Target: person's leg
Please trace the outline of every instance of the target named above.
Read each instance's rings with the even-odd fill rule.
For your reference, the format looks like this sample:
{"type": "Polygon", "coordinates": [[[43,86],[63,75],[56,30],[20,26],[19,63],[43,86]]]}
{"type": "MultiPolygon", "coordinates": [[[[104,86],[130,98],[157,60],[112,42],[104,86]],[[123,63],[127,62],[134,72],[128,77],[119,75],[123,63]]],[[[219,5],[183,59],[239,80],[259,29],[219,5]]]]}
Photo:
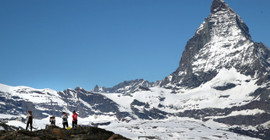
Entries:
{"type": "Polygon", "coordinates": [[[28,130],[29,122],[27,122],[26,129],[27,130],[28,130]]]}
{"type": "Polygon", "coordinates": [[[75,122],[75,127],[77,127],[77,119],[75,122]]]}
{"type": "Polygon", "coordinates": [[[67,123],[66,121],[65,126],[68,127],[68,122],[67,123]]]}
{"type": "Polygon", "coordinates": [[[33,124],[32,120],[30,123],[30,128],[32,132],[32,122],[33,124]]]}
{"type": "Polygon", "coordinates": [[[73,120],[72,122],[72,128],[74,128],[74,124],[75,124],[73,120]]]}

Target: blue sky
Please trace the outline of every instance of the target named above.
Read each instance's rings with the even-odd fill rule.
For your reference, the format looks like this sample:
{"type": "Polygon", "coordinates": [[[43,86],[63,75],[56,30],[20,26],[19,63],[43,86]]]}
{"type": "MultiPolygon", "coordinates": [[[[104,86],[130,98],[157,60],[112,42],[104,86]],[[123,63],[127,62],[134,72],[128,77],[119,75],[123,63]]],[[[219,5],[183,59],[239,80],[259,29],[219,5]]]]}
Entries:
{"type": "MultiPolygon", "coordinates": [[[[0,60],[0,83],[15,86],[25,85],[35,88],[49,88],[57,90],[62,90],[79,86],[89,90],[93,88],[97,84],[101,86],[111,87],[126,80],[145,79],[151,81],[161,80],[162,79],[176,70],[186,43],[194,34],[196,30],[202,22],[209,14],[212,0],[45,0],[0,0],[0,47],[1,51],[0,60]]],[[[266,46],[270,46],[269,34],[270,30],[269,26],[270,22],[270,0],[225,0],[241,17],[249,27],[251,35],[254,41],[259,42],[263,42],[266,46]]]]}

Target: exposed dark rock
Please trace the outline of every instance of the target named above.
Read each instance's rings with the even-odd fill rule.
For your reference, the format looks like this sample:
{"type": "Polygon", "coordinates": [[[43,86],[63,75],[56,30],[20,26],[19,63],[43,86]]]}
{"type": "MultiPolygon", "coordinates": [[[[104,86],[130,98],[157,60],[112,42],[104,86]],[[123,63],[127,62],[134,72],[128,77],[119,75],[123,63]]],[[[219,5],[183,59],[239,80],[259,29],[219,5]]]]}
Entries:
{"type": "Polygon", "coordinates": [[[111,122],[103,122],[99,123],[91,123],[91,126],[97,127],[100,126],[106,126],[111,124],[111,122]]]}
{"type": "Polygon", "coordinates": [[[239,127],[235,127],[237,128],[230,128],[229,130],[235,133],[237,133],[242,135],[251,136],[249,137],[259,138],[265,140],[269,140],[270,138],[270,129],[263,129],[257,128],[257,130],[256,131],[252,130],[245,130],[239,127]]]}
{"type": "Polygon", "coordinates": [[[134,101],[133,99],[133,103],[132,101],[131,106],[137,105],[138,106],[146,106],[146,103],[142,102],[139,101],[135,99],[134,101]]]}
{"type": "Polygon", "coordinates": [[[132,119],[135,119],[130,112],[117,112],[116,115],[117,119],[123,121],[129,122],[131,118],[132,119]],[[127,119],[128,116],[130,119],[127,119]]]}
{"type": "Polygon", "coordinates": [[[264,114],[259,114],[243,116],[241,115],[228,117],[224,118],[214,119],[214,121],[226,124],[233,125],[248,125],[255,126],[259,124],[262,124],[268,121],[269,121],[270,115],[270,114],[266,113],[262,113],[264,114]]]}
{"type": "Polygon", "coordinates": [[[219,98],[227,98],[231,96],[229,95],[222,95],[224,96],[219,96],[219,98]]]}
{"type": "Polygon", "coordinates": [[[152,140],[159,139],[158,137],[154,136],[139,136],[138,139],[144,139],[151,140],[154,139],[152,140]]]}
{"type": "Polygon", "coordinates": [[[236,87],[236,84],[232,83],[227,83],[226,85],[222,86],[217,86],[213,87],[214,89],[223,91],[226,90],[236,87]]]}
{"type": "Polygon", "coordinates": [[[138,88],[145,91],[149,91],[151,90],[147,87],[141,86],[138,88]]]}
{"type": "Polygon", "coordinates": [[[138,116],[141,119],[145,119],[149,120],[156,119],[163,119],[167,117],[165,116],[169,114],[168,113],[160,110],[156,108],[151,108],[151,110],[148,103],[144,103],[137,100],[134,100],[131,104],[131,108],[134,114],[138,116]],[[137,107],[138,105],[139,109],[137,107]]]}
{"type": "Polygon", "coordinates": [[[113,134],[108,140],[126,140],[128,139],[122,136],[117,134],[113,134]]]}

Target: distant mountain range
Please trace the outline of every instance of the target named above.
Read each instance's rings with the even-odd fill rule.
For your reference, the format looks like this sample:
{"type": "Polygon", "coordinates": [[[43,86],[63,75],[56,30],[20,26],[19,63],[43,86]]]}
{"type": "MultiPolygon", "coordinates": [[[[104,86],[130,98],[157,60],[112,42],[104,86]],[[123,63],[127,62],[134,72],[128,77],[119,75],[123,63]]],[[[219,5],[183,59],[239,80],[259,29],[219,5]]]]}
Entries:
{"type": "Polygon", "coordinates": [[[135,120],[143,121],[150,120],[165,120],[172,117],[187,117],[205,121],[212,121],[228,125],[228,130],[238,133],[264,139],[270,139],[270,81],[270,50],[262,43],[257,43],[252,40],[248,27],[236,12],[222,0],[214,0],[211,7],[211,13],[199,27],[192,38],[188,41],[180,61],[179,66],[176,71],[162,80],[152,83],[142,79],[123,82],[111,88],[102,87],[97,85],[93,90],[87,91],[80,87],[73,89],[67,89],[63,91],[57,91],[49,89],[35,89],[28,87],[13,87],[1,84],[0,87],[0,114],[18,115],[23,114],[28,110],[32,110],[37,119],[41,119],[46,118],[50,115],[60,116],[62,111],[71,112],[76,109],[82,118],[93,115],[100,116],[113,116],[120,122],[129,122],[135,120]]]}

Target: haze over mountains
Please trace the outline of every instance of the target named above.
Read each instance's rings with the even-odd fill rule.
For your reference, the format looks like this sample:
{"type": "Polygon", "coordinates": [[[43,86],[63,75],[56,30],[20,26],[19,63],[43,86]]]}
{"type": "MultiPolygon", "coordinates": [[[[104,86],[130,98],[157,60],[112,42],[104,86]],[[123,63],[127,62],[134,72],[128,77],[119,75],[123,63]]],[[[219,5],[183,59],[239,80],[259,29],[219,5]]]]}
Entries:
{"type": "Polygon", "coordinates": [[[212,139],[232,139],[236,138],[243,139],[252,139],[251,137],[266,139],[270,139],[270,133],[269,129],[270,125],[270,102],[269,98],[270,88],[270,50],[262,43],[257,43],[253,41],[247,26],[237,13],[222,0],[214,0],[211,7],[210,14],[199,27],[192,38],[188,41],[176,71],[162,80],[152,83],[142,79],[123,82],[113,87],[109,88],[97,86],[91,91],[87,91],[82,88],[69,89],[62,91],[57,91],[49,89],[35,89],[28,87],[13,87],[1,84],[0,87],[0,113],[15,119],[20,116],[24,117],[27,110],[32,110],[36,119],[45,120],[51,115],[60,117],[61,112],[65,111],[70,113],[74,110],[78,111],[79,115],[84,123],[90,123],[89,120],[94,121],[105,122],[109,125],[103,127],[119,133],[126,134],[131,138],[137,138],[141,135],[153,136],[162,139],[193,138],[198,139],[204,137],[212,139]],[[183,126],[188,123],[183,131],[180,126],[177,130],[173,130],[174,125],[165,125],[166,122],[183,126]],[[233,132],[244,134],[252,137],[239,136],[233,132]],[[216,136],[212,135],[217,132],[216,136]],[[198,131],[191,131],[194,129],[198,131]]]}

